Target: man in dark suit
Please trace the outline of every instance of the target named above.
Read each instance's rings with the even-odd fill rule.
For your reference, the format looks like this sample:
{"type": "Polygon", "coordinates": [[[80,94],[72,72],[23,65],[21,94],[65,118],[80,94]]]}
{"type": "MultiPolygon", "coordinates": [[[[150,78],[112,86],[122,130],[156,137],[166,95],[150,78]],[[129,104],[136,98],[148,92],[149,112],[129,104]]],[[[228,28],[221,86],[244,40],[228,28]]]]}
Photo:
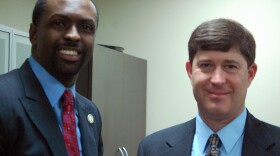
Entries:
{"type": "Polygon", "coordinates": [[[156,132],[143,139],[139,145],[138,152],[138,156],[215,156],[241,156],[280,156],[280,128],[256,119],[245,107],[245,102],[247,90],[253,80],[257,70],[257,66],[255,62],[255,42],[253,37],[249,31],[236,21],[225,19],[215,19],[203,23],[196,28],[190,37],[188,45],[189,53],[189,59],[186,64],[186,69],[192,85],[194,96],[197,102],[198,110],[198,115],[193,119],[184,123],[156,132]]]}
{"type": "Polygon", "coordinates": [[[99,156],[103,156],[103,146],[101,134],[101,118],[97,107],[89,100],[77,93],[75,89],[75,82],[82,67],[86,65],[91,58],[93,53],[93,45],[98,22],[98,13],[95,4],[89,0],[38,0],[33,11],[33,15],[29,33],[32,46],[32,55],[24,63],[20,68],[0,76],[0,156],[29,156],[33,155],[48,156],[64,156],[68,155],[99,156]],[[62,96],[68,98],[68,100],[62,100],[62,96]]]}

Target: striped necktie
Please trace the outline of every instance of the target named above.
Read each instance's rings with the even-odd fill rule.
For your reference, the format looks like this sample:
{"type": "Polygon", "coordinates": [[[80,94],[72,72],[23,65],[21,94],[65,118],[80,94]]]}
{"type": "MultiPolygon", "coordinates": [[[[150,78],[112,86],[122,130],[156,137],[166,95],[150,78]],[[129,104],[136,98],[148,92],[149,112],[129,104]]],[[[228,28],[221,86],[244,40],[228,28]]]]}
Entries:
{"type": "Polygon", "coordinates": [[[64,91],[61,101],[62,99],[62,109],[63,133],[64,140],[66,148],[68,152],[68,156],[79,156],[80,154],[77,140],[76,127],[75,114],[74,109],[74,105],[73,100],[74,100],[72,92],[69,90],[65,90],[65,93],[64,91]]]}
{"type": "Polygon", "coordinates": [[[220,156],[220,150],[219,148],[221,144],[221,142],[217,134],[212,134],[209,138],[209,146],[206,152],[205,156],[220,156]]]}

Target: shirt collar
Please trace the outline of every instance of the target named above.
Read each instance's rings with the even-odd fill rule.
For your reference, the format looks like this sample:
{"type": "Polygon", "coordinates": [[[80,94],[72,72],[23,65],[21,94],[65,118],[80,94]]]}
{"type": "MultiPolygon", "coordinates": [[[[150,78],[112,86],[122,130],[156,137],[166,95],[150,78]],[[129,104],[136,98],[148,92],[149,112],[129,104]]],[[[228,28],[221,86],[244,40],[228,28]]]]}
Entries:
{"type": "Polygon", "coordinates": [[[224,147],[225,147],[227,153],[230,153],[235,144],[242,135],[244,132],[245,125],[247,113],[246,109],[244,109],[240,115],[227,125],[223,128],[217,132],[217,133],[220,138],[222,142],[224,147]]]}
{"type": "MultiPolygon", "coordinates": [[[[244,129],[246,120],[247,112],[245,108],[244,109],[240,115],[227,125],[223,128],[217,132],[217,133],[219,137],[222,142],[222,146],[224,146],[227,153],[231,153],[230,152],[235,144],[242,135],[244,133],[244,129]]],[[[199,149],[201,152],[202,153],[206,150],[207,146],[208,138],[209,138],[211,134],[216,133],[210,129],[204,122],[199,115],[197,115],[196,120],[196,132],[195,132],[198,138],[198,142],[200,146],[199,145],[199,149]]]]}
{"type": "Polygon", "coordinates": [[[207,144],[209,136],[214,133],[204,122],[199,115],[197,115],[196,120],[196,127],[195,134],[197,135],[198,141],[199,149],[201,152],[199,153],[204,153],[205,148],[207,144]]]}
{"type": "Polygon", "coordinates": [[[33,71],[35,75],[39,81],[52,107],[54,107],[54,105],[59,103],[59,99],[60,99],[65,89],[70,89],[75,97],[75,85],[71,86],[72,87],[67,88],[55,78],[44,69],[32,56],[28,58],[28,60],[33,71]]]}

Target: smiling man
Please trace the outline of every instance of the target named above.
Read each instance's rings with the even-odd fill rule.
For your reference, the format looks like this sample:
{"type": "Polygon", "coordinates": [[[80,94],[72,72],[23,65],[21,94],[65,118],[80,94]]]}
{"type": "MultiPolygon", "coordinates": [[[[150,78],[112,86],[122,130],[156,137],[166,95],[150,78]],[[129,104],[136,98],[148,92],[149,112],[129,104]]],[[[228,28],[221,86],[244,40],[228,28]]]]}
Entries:
{"type": "Polygon", "coordinates": [[[31,55],[20,68],[0,76],[0,156],[15,156],[32,155],[49,156],[53,155],[60,156],[103,156],[103,146],[101,134],[101,118],[97,107],[89,100],[77,93],[75,87],[75,82],[81,70],[89,61],[93,54],[93,47],[98,21],[98,13],[95,4],[89,0],[38,0],[33,11],[32,23],[30,25],[29,35],[32,46],[31,55]]]}
{"type": "Polygon", "coordinates": [[[257,71],[257,66],[255,62],[255,42],[253,37],[249,31],[236,21],[225,19],[216,19],[202,23],[196,28],[190,37],[188,46],[189,52],[189,59],[186,64],[186,69],[192,85],[194,96],[197,102],[198,114],[195,118],[185,123],[168,128],[155,133],[148,136],[141,141],[138,150],[138,156],[235,156],[278,156],[280,152],[280,128],[261,121],[257,119],[245,108],[245,104],[247,91],[253,80],[257,71]]]}

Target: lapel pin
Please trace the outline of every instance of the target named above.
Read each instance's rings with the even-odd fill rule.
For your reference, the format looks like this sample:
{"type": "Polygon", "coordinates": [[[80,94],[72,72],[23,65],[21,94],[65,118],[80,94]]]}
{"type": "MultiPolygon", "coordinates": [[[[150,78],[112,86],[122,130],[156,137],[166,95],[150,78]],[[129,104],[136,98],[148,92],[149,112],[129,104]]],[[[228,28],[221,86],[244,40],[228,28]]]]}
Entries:
{"type": "Polygon", "coordinates": [[[93,124],[94,122],[94,118],[92,114],[88,114],[87,119],[90,124],[93,124]]]}

